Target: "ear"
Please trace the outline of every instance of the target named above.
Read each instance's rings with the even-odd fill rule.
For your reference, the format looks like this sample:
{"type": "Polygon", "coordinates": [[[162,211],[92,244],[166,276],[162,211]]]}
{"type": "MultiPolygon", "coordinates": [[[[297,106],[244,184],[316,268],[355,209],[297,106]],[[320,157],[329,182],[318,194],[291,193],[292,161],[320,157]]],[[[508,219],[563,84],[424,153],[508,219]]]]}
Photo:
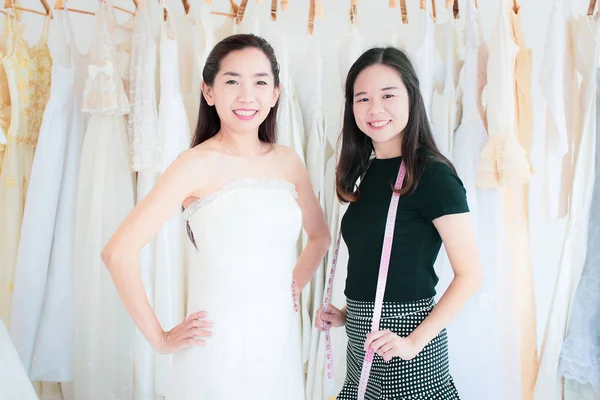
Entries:
{"type": "Polygon", "coordinates": [[[213,96],[213,92],[212,87],[207,84],[203,81],[202,84],[202,93],[206,101],[209,106],[214,106],[215,102],[213,96]]]}
{"type": "Polygon", "coordinates": [[[271,108],[274,107],[279,97],[281,89],[281,84],[278,85],[278,86],[274,88],[272,100],[271,108]]]}

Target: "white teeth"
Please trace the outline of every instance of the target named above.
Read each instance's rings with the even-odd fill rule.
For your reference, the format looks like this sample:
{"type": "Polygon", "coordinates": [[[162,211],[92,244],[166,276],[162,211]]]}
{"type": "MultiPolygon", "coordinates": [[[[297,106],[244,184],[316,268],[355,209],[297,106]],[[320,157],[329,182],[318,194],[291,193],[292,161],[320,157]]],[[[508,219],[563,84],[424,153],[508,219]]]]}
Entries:
{"type": "Polygon", "coordinates": [[[377,127],[381,127],[386,125],[390,122],[388,121],[380,121],[378,122],[374,122],[370,123],[372,126],[377,127]]]}
{"type": "Polygon", "coordinates": [[[250,116],[254,115],[257,111],[237,110],[235,110],[234,113],[240,116],[250,116]]]}

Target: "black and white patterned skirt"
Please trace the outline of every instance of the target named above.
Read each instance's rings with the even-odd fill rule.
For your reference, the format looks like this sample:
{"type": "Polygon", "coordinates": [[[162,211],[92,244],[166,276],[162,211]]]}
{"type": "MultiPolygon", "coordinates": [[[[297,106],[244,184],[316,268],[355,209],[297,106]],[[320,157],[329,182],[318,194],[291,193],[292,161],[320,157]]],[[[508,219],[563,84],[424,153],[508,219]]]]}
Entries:
{"type": "MultiPolygon", "coordinates": [[[[372,400],[457,400],[459,396],[449,372],[448,343],[446,331],[442,330],[414,359],[407,361],[397,357],[386,363],[381,356],[375,353],[366,392],[365,399],[372,400]]],[[[349,339],[347,353],[347,372],[345,382],[337,400],[356,400],[363,361],[365,356],[364,343],[371,328],[374,302],[364,302],[347,299],[347,314],[346,331],[349,339]]],[[[403,337],[407,336],[428,316],[436,303],[432,298],[407,303],[387,302],[383,304],[380,330],[389,330],[403,337]]]]}

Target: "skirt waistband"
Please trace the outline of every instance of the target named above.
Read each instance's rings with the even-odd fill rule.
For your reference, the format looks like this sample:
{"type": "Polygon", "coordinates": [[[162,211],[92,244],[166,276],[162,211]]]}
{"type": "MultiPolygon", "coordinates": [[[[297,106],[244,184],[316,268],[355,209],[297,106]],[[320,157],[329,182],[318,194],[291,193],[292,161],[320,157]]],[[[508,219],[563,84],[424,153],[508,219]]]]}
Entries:
{"type": "MultiPolygon", "coordinates": [[[[397,318],[422,312],[430,313],[432,308],[436,305],[434,297],[430,298],[407,302],[383,302],[381,317],[383,319],[397,318]]],[[[374,308],[374,301],[369,301],[369,302],[347,299],[347,313],[348,317],[359,319],[372,319],[374,308]]]]}

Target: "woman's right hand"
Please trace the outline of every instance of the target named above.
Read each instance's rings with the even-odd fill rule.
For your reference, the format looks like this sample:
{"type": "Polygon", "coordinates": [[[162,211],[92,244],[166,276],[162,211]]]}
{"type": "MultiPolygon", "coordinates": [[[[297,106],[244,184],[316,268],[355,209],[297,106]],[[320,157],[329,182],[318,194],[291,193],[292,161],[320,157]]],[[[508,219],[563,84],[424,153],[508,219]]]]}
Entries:
{"type": "Polygon", "coordinates": [[[321,307],[317,312],[315,324],[316,328],[321,331],[325,331],[333,327],[340,327],[346,324],[346,314],[345,309],[341,310],[330,304],[329,304],[324,312],[321,307]]]}
{"type": "Polygon", "coordinates": [[[179,324],[169,331],[164,331],[159,342],[156,346],[156,351],[165,354],[169,354],[177,352],[187,347],[193,346],[204,345],[206,341],[197,337],[208,337],[212,335],[210,330],[212,323],[205,320],[206,312],[201,311],[192,314],[179,324]]]}

